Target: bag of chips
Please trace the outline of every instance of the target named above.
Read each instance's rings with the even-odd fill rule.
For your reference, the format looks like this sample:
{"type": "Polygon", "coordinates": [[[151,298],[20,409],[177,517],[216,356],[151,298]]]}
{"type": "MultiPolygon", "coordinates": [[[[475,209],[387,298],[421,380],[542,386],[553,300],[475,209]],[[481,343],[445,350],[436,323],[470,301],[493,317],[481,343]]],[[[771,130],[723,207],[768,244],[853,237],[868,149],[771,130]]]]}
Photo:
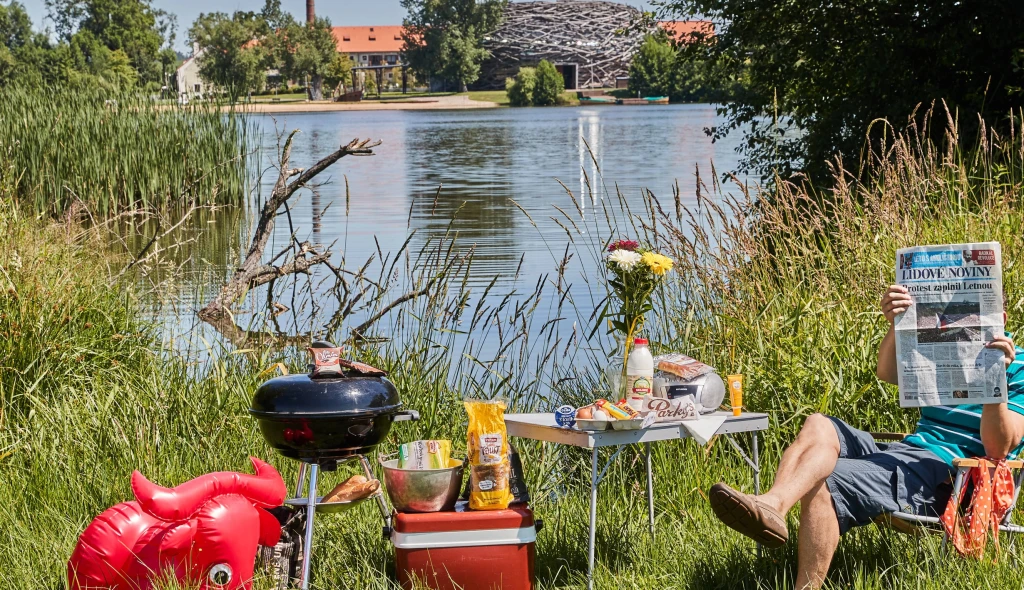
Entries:
{"type": "Polygon", "coordinates": [[[505,402],[501,400],[465,400],[464,403],[469,420],[467,446],[470,468],[471,487],[470,494],[470,508],[474,510],[494,510],[507,508],[513,498],[509,484],[510,466],[508,456],[507,434],[504,419],[505,402]]]}
{"type": "Polygon", "coordinates": [[[421,440],[403,444],[399,448],[399,457],[397,465],[399,469],[422,470],[447,468],[450,462],[451,444],[450,440],[421,440]]]}

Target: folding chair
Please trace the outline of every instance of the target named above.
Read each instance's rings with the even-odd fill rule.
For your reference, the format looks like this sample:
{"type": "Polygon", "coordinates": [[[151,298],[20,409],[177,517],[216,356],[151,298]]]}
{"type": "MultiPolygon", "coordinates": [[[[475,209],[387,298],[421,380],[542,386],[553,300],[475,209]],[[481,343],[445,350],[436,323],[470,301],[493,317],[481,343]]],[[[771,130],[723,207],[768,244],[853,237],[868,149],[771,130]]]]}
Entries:
{"type": "MultiPolygon", "coordinates": [[[[939,517],[923,516],[902,512],[895,512],[877,517],[874,521],[878,526],[891,528],[906,534],[916,535],[940,533],[943,535],[942,549],[945,550],[949,539],[939,517]]],[[[1013,502],[999,526],[999,531],[1014,534],[1024,533],[1024,526],[1011,523],[1024,479],[1024,460],[1011,460],[1006,462],[1010,469],[1015,472],[1013,502]]],[[[957,471],[953,485],[953,494],[954,502],[958,500],[964,478],[970,469],[981,465],[984,459],[978,458],[965,458],[963,459],[954,459],[953,464],[957,471]]],[[[909,435],[900,433],[884,433],[871,433],[880,449],[884,450],[893,442],[901,441],[909,435]]],[[[1012,548],[1015,538],[1011,537],[1010,548],[1012,548]]],[[[989,461],[988,466],[994,466],[989,461]]]]}

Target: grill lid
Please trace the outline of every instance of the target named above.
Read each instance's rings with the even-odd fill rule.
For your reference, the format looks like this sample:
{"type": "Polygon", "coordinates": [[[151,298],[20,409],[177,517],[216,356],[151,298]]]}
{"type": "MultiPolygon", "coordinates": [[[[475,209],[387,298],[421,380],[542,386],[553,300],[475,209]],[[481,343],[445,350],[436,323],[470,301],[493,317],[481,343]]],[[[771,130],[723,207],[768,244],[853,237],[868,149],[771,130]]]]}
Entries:
{"type": "Polygon", "coordinates": [[[399,395],[393,384],[384,377],[384,372],[364,364],[348,361],[340,358],[342,350],[326,342],[314,342],[309,350],[313,355],[315,364],[311,366],[312,373],[280,376],[269,380],[258,388],[253,398],[250,413],[257,416],[291,415],[320,416],[371,414],[397,411],[401,406],[399,395]]]}
{"type": "Polygon", "coordinates": [[[254,415],[309,414],[326,415],[379,413],[398,410],[401,406],[401,401],[394,385],[387,378],[357,375],[328,378],[313,378],[308,374],[293,374],[270,379],[258,388],[254,395],[250,412],[254,415]]]}

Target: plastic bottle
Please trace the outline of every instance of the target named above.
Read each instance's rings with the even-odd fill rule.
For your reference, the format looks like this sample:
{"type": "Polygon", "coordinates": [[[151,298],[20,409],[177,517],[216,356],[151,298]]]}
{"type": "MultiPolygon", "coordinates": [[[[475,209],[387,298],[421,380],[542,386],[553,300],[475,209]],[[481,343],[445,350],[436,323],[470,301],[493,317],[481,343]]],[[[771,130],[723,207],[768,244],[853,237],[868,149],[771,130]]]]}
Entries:
{"type": "Polygon", "coordinates": [[[627,401],[632,408],[638,411],[642,409],[642,402],[645,395],[653,394],[654,359],[648,347],[648,340],[643,338],[635,338],[633,350],[629,354],[626,368],[627,384],[627,401]]]}

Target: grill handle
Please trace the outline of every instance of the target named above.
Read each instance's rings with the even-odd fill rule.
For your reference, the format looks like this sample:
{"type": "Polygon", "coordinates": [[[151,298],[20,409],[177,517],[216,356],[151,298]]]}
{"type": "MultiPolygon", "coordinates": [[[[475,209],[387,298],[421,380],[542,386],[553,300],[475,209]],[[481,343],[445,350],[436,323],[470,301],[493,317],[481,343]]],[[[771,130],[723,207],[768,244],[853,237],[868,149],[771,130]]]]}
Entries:
{"type": "Polygon", "coordinates": [[[420,417],[419,412],[415,410],[403,410],[398,412],[393,416],[392,420],[393,422],[408,421],[419,421],[420,417]]]}

